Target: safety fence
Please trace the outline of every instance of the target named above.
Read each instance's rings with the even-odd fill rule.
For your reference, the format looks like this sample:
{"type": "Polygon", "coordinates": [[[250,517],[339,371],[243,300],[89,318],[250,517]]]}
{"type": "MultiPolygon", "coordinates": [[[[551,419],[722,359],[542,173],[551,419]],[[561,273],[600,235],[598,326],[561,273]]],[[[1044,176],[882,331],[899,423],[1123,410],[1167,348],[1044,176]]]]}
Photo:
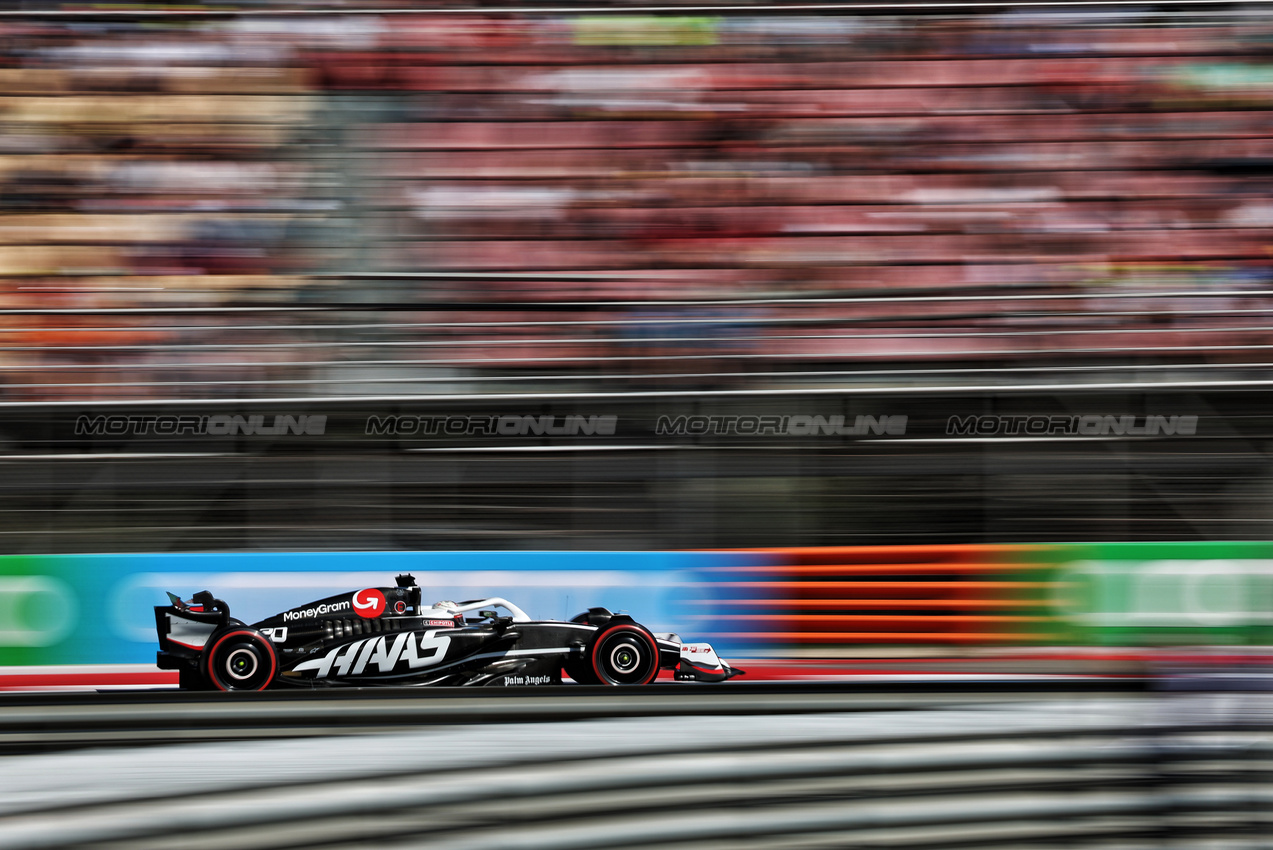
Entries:
{"type": "MultiPolygon", "coordinates": [[[[80,309],[40,306],[0,307],[0,377],[9,400],[107,402],[153,400],[362,398],[387,393],[426,398],[441,394],[499,392],[640,391],[648,387],[709,387],[763,380],[761,386],[869,385],[882,375],[904,386],[1063,385],[1094,371],[1108,380],[1121,380],[1120,363],[1137,358],[1162,360],[1136,376],[1136,387],[1153,391],[1184,374],[1199,382],[1238,374],[1258,381],[1264,361],[1270,306],[1268,293],[1221,285],[1146,291],[1054,294],[1052,284],[986,286],[955,294],[892,295],[880,289],[821,298],[739,296],[692,300],[646,299],[635,306],[602,301],[532,304],[517,314],[502,303],[438,307],[405,302],[351,306],[334,298],[322,282],[309,284],[330,303],[298,303],[280,280],[278,304],[80,309]],[[1023,312],[1045,317],[1023,327],[1011,317],[1023,312]]],[[[458,290],[476,284],[468,276],[402,274],[421,287],[449,284],[458,290]]],[[[472,273],[481,286],[501,282],[496,274],[472,273]]]]}
{"type": "Polygon", "coordinates": [[[1273,722],[1267,701],[1181,697],[1154,701],[1119,699],[923,711],[752,717],[632,718],[582,722],[402,729],[375,735],[84,751],[0,758],[0,848],[297,847],[597,848],[660,847],[889,847],[896,848],[1060,846],[1089,848],[1186,846],[1265,847],[1273,821],[1273,722]]]}
{"type": "Polygon", "coordinates": [[[1173,390],[1149,394],[1086,372],[1070,372],[1071,390],[1039,386],[1027,392],[986,386],[976,391],[894,385],[895,375],[875,374],[873,387],[754,390],[460,395],[423,400],[394,394],[358,400],[88,404],[0,404],[0,553],[12,554],[98,553],[620,549],[685,550],[1004,541],[1273,540],[1273,515],[1264,496],[1270,474],[1262,447],[1273,438],[1273,406],[1264,369],[1234,382],[1215,372],[1209,389],[1172,374],[1173,390]]]}

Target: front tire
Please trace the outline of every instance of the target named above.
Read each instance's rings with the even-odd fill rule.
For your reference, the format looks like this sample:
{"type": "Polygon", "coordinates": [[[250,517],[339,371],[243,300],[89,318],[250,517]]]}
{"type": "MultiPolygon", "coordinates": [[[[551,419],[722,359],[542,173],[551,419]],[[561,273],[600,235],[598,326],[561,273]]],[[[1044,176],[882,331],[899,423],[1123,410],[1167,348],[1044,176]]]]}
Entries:
{"type": "Polygon", "coordinates": [[[588,655],[591,678],[598,683],[606,685],[644,685],[653,682],[657,677],[659,669],[659,651],[653,635],[646,629],[634,623],[622,623],[603,628],[592,642],[588,655]]]}
{"type": "Polygon", "coordinates": [[[213,688],[223,691],[263,691],[273,680],[278,669],[278,660],[271,641],[258,631],[248,628],[237,628],[216,637],[204,655],[203,674],[213,688]]]}

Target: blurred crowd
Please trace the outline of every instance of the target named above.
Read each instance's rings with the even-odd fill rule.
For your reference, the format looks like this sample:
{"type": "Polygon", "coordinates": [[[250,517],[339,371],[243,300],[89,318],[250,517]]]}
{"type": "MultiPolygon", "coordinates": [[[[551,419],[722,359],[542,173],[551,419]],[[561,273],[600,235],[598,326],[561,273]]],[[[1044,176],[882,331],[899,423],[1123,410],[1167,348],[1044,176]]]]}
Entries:
{"type": "Polygon", "coordinates": [[[716,15],[446,13],[178,18],[10,17],[0,21],[0,388],[4,399],[260,396],[572,385],[770,383],[809,375],[908,366],[1264,361],[1273,266],[1273,20],[1238,9],[1114,8],[909,15],[740,12],[716,15]]]}

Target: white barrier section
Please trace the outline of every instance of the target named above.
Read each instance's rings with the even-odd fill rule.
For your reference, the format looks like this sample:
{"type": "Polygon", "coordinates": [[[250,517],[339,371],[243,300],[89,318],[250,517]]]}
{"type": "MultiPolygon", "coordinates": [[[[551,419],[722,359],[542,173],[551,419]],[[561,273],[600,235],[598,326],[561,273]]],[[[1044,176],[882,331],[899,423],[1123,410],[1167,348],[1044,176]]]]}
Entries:
{"type": "Polygon", "coordinates": [[[748,847],[882,845],[897,847],[1015,839],[1103,847],[1169,830],[1186,843],[1200,823],[1231,847],[1268,847],[1273,797],[1266,770],[1273,755],[1273,706],[1265,695],[1179,696],[1160,699],[1116,699],[906,712],[625,719],[413,729],[372,735],[95,750],[0,758],[0,848],[97,847],[322,847],[571,848],[614,848],[744,841],[748,847]]]}

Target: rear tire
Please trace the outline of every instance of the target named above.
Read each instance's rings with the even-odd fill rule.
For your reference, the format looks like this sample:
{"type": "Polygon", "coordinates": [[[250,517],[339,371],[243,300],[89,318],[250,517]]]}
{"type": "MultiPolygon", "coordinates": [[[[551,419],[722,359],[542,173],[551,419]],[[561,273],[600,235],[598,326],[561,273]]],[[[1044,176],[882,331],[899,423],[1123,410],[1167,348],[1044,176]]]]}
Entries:
{"type": "Polygon", "coordinates": [[[212,687],[222,691],[263,691],[273,680],[278,668],[277,656],[270,640],[256,630],[248,628],[236,628],[217,636],[211,641],[211,647],[205,652],[202,673],[212,687]]]}
{"type": "Polygon", "coordinates": [[[601,629],[592,642],[588,652],[589,670],[594,682],[606,685],[644,685],[653,682],[657,677],[659,669],[659,655],[657,643],[648,629],[631,622],[607,626],[601,629]]]}

